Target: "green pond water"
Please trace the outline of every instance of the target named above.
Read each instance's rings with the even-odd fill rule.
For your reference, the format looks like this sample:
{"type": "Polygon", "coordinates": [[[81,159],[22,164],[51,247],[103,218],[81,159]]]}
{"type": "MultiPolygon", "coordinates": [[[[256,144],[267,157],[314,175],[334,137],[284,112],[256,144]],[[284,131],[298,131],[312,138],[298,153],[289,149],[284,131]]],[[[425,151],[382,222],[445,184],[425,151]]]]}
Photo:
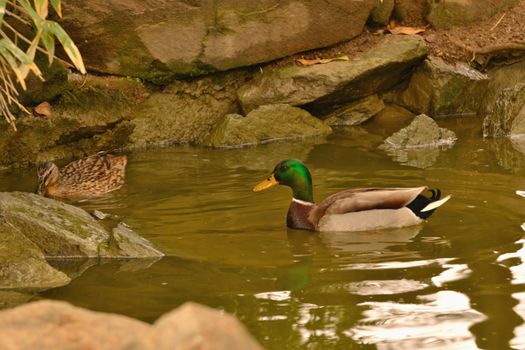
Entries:
{"type": "MultiPolygon", "coordinates": [[[[117,215],[166,254],[165,258],[156,261],[54,262],[71,274],[78,275],[70,285],[41,293],[33,297],[64,300],[89,309],[124,314],[149,322],[187,301],[195,301],[235,314],[266,349],[524,349],[525,343],[525,234],[520,225],[525,221],[525,199],[515,196],[515,189],[525,189],[525,157],[507,140],[483,140],[477,118],[466,118],[439,122],[457,133],[459,140],[451,150],[392,156],[377,148],[385,137],[400,126],[369,123],[363,127],[340,130],[328,138],[276,143],[251,148],[224,150],[184,147],[130,153],[126,187],[109,198],[78,204],[88,210],[97,209],[117,215]],[[290,230],[285,227],[285,216],[291,195],[289,189],[280,186],[257,194],[251,191],[252,186],[268,176],[275,163],[289,157],[301,158],[312,171],[316,200],[345,188],[377,186],[394,187],[429,185],[454,196],[423,225],[391,231],[322,234],[290,230]]],[[[0,180],[0,191],[35,190],[35,168],[2,173],[0,180]]]]}

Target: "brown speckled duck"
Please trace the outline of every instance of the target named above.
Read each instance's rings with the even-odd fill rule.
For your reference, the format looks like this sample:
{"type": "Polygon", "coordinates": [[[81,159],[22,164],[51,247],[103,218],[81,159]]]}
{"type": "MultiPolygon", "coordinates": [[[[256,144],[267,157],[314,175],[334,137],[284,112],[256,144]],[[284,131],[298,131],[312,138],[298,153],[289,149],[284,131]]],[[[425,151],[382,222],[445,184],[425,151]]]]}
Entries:
{"type": "Polygon", "coordinates": [[[390,228],[397,228],[419,224],[431,215],[436,209],[449,200],[450,196],[442,198],[440,190],[430,190],[431,194],[429,198],[422,194],[428,187],[400,188],[376,188],[352,189],[340,192],[328,197],[319,204],[314,204],[311,174],[305,165],[299,160],[290,159],[281,162],[275,167],[272,175],[254,187],[253,191],[260,191],[278,184],[290,187],[293,192],[293,198],[288,210],[287,219],[288,228],[328,232],[363,231],[390,228]]]}
{"type": "Polygon", "coordinates": [[[79,198],[96,197],[118,189],[124,185],[125,179],[125,170],[127,162],[127,157],[108,154],[107,152],[100,152],[96,154],[70,163],[60,169],[52,162],[45,162],[39,165],[38,170],[38,187],[36,191],[37,194],[49,197],[66,198],[79,198]]]}

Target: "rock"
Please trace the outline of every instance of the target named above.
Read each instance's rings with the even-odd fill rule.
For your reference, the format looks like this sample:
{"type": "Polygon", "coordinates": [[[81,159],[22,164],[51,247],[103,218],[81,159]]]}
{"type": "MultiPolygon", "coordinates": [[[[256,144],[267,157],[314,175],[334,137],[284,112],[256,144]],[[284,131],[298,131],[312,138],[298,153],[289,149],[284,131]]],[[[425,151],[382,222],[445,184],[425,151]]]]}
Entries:
{"type": "Polygon", "coordinates": [[[371,17],[372,21],[376,23],[385,25],[389,24],[389,21],[393,11],[395,3],[395,0],[381,0],[371,12],[371,17]]]}
{"type": "Polygon", "coordinates": [[[388,90],[409,74],[411,68],[426,56],[427,48],[423,39],[418,36],[407,36],[387,35],[376,47],[361,55],[349,61],[336,61],[325,64],[306,66],[290,65],[257,75],[255,79],[242,86],[238,91],[239,100],[244,111],[248,112],[262,105],[284,103],[296,106],[302,106],[316,114],[316,111],[329,111],[348,103],[376,93],[388,90]]]}
{"type": "Polygon", "coordinates": [[[414,119],[415,115],[411,112],[404,108],[394,104],[390,104],[385,106],[385,108],[375,115],[373,119],[371,120],[369,129],[373,130],[376,133],[383,135],[390,135],[401,128],[406,126],[414,119]]]}
{"type": "Polygon", "coordinates": [[[262,106],[252,111],[245,117],[233,114],[227,115],[211,136],[210,144],[216,147],[223,147],[252,145],[280,140],[300,138],[304,137],[329,134],[332,130],[320,120],[314,117],[304,110],[284,104],[262,106]]]}
{"type": "Polygon", "coordinates": [[[404,25],[409,26],[417,26],[421,25],[426,24],[425,18],[425,14],[427,10],[427,0],[395,0],[395,4],[394,13],[395,17],[401,21],[404,25]]]}
{"type": "Polygon", "coordinates": [[[175,310],[163,316],[152,326],[146,323],[123,316],[91,311],[76,307],[64,302],[52,301],[38,301],[0,312],[0,348],[8,350],[13,349],[83,349],[120,350],[129,349],[160,350],[174,349],[261,350],[262,348],[235,317],[207,307],[191,303],[186,303],[175,310]]]}
{"type": "Polygon", "coordinates": [[[451,131],[444,128],[440,128],[434,120],[423,114],[415,117],[411,124],[388,137],[380,148],[384,149],[391,156],[397,161],[404,164],[421,168],[425,168],[434,164],[438,157],[441,149],[446,148],[450,148],[456,141],[456,135],[451,131]]]}
{"type": "Polygon", "coordinates": [[[32,73],[31,72],[26,80],[27,91],[20,91],[20,101],[25,105],[34,105],[54,99],[68,89],[68,71],[62,63],[55,59],[51,65],[49,65],[47,57],[39,54],[36,57],[35,62],[41,71],[44,79],[43,81],[32,73]]]}
{"type": "Polygon", "coordinates": [[[436,28],[447,28],[454,25],[464,25],[474,21],[478,21],[489,18],[497,13],[506,9],[518,1],[516,0],[467,0],[449,0],[445,1],[437,0],[428,0],[429,4],[427,16],[427,20],[436,28]]]}
{"type": "Polygon", "coordinates": [[[195,75],[217,70],[223,70],[265,62],[306,50],[329,46],[354,37],[361,33],[372,8],[376,5],[376,0],[322,2],[287,0],[276,2],[272,0],[252,1],[190,1],[156,0],[154,5],[134,0],[119,1],[109,6],[101,6],[98,0],[71,0],[63,4],[63,18],[61,23],[77,44],[82,53],[88,69],[101,72],[141,78],[157,82],[167,82],[177,75],[195,75]]]}
{"type": "Polygon", "coordinates": [[[376,95],[372,95],[362,99],[351,103],[338,109],[327,116],[325,123],[331,126],[352,125],[359,125],[373,117],[384,109],[385,106],[382,100],[376,95]]]}
{"type": "Polygon", "coordinates": [[[64,302],[52,301],[39,301],[0,312],[0,348],[8,350],[13,349],[100,349],[146,349],[147,344],[144,339],[150,335],[150,326],[146,323],[123,316],[112,314],[107,314],[81,309],[64,302]]]}
{"type": "Polygon", "coordinates": [[[25,166],[48,160],[81,158],[87,154],[92,154],[102,150],[118,149],[128,142],[132,127],[128,120],[131,112],[139,101],[142,101],[147,93],[143,86],[140,82],[131,79],[111,77],[84,77],[78,78],[74,76],[69,80],[72,87],[51,104],[53,115],[48,118],[43,118],[31,116],[24,116],[17,119],[16,124],[19,131],[15,132],[5,123],[0,125],[0,151],[3,155],[0,160],[0,166],[25,166]]]}
{"type": "Polygon", "coordinates": [[[0,291],[0,310],[5,309],[11,308],[27,303],[36,297],[30,294],[10,291],[0,291]]]}
{"type": "Polygon", "coordinates": [[[447,63],[440,58],[431,56],[418,67],[411,78],[407,89],[402,92],[397,102],[415,113],[425,113],[435,117],[441,117],[451,115],[476,115],[484,100],[489,80],[487,76],[461,62],[452,65],[447,63]]]}
{"type": "Polygon", "coordinates": [[[457,138],[453,132],[444,128],[440,128],[433,119],[423,114],[422,114],[415,117],[411,124],[392,135],[385,140],[385,146],[395,148],[410,148],[433,147],[444,145],[450,145],[454,144],[457,138]]]}
{"type": "Polygon", "coordinates": [[[484,137],[500,137],[525,134],[525,83],[519,83],[513,87],[503,89],[498,95],[494,104],[490,109],[491,111],[485,118],[483,124],[483,133],[484,137]]]}
{"type": "Polygon", "coordinates": [[[134,118],[131,122],[133,130],[130,136],[130,142],[127,148],[142,148],[154,146],[164,146],[174,144],[204,144],[209,137],[211,132],[226,114],[238,112],[236,93],[239,84],[243,83],[247,76],[244,72],[223,75],[216,75],[190,81],[178,81],[170,85],[163,92],[155,93],[134,112],[134,118]]]}
{"type": "Polygon", "coordinates": [[[222,313],[208,307],[193,303],[186,303],[177,309],[163,316],[154,323],[154,349],[191,349],[214,350],[232,350],[236,349],[243,350],[262,350],[262,348],[248,333],[242,324],[234,317],[228,314],[222,313]]]}
{"type": "Polygon", "coordinates": [[[52,258],[64,257],[131,258],[145,258],[162,256],[163,254],[154,248],[150,243],[127,228],[119,225],[110,232],[106,229],[88,213],[82,209],[65,203],[28,193],[15,192],[7,193],[0,193],[0,215],[5,221],[5,226],[12,226],[21,231],[12,231],[19,241],[20,251],[32,252],[33,245],[39,248],[33,255],[38,255],[41,251],[45,257],[52,258]]]}
{"type": "Polygon", "coordinates": [[[70,282],[70,278],[66,275],[50,266],[47,262],[44,255],[37,245],[24,236],[23,227],[18,227],[7,219],[2,217],[0,227],[0,289],[5,290],[13,289],[24,290],[33,290],[37,291],[66,285],[70,282]]]}
{"type": "Polygon", "coordinates": [[[497,98],[503,89],[513,87],[519,83],[525,82],[525,61],[520,61],[491,68],[488,73],[489,79],[489,83],[485,97],[485,100],[483,104],[484,109],[487,113],[491,113],[491,108],[493,108],[497,98]]]}

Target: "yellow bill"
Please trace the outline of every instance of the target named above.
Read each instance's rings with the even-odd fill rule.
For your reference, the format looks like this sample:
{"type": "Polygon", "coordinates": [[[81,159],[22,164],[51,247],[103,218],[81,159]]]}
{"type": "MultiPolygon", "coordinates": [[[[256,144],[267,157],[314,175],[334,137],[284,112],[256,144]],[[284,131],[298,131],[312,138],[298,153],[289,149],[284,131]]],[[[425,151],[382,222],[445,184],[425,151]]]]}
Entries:
{"type": "Polygon", "coordinates": [[[254,192],[256,192],[264,190],[269,188],[275,185],[278,185],[278,183],[273,174],[272,175],[263,181],[256,185],[253,189],[254,192]]]}

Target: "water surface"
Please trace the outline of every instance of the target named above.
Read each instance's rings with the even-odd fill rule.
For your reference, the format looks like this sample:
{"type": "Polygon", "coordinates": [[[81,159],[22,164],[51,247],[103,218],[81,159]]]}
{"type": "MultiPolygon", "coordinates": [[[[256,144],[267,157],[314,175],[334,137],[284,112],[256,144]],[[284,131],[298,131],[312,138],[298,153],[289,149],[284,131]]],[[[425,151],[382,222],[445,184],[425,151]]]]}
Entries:
{"type": "MultiPolygon", "coordinates": [[[[90,309],[124,314],[150,322],[186,301],[195,301],[236,314],[266,349],[496,349],[525,347],[525,242],[521,225],[525,220],[525,201],[514,194],[516,189],[525,189],[525,158],[507,141],[482,140],[477,119],[468,118],[439,122],[457,133],[459,140],[454,148],[439,152],[393,158],[378,147],[384,138],[396,129],[392,126],[375,124],[340,131],[326,139],[274,143],[252,148],[223,150],[183,147],[130,153],[126,187],[109,198],[78,204],[89,210],[98,209],[118,216],[168,255],[158,261],[56,263],[71,274],[79,275],[70,285],[45,292],[35,297],[64,300],[90,309]],[[285,227],[285,216],[291,192],[283,186],[259,193],[251,193],[252,186],[266,177],[277,161],[290,157],[302,159],[312,170],[316,200],[349,187],[387,186],[395,187],[429,185],[454,196],[426,224],[407,229],[345,234],[320,234],[290,230],[285,227]]],[[[34,168],[3,173],[0,179],[0,191],[34,190],[34,168]]]]}

